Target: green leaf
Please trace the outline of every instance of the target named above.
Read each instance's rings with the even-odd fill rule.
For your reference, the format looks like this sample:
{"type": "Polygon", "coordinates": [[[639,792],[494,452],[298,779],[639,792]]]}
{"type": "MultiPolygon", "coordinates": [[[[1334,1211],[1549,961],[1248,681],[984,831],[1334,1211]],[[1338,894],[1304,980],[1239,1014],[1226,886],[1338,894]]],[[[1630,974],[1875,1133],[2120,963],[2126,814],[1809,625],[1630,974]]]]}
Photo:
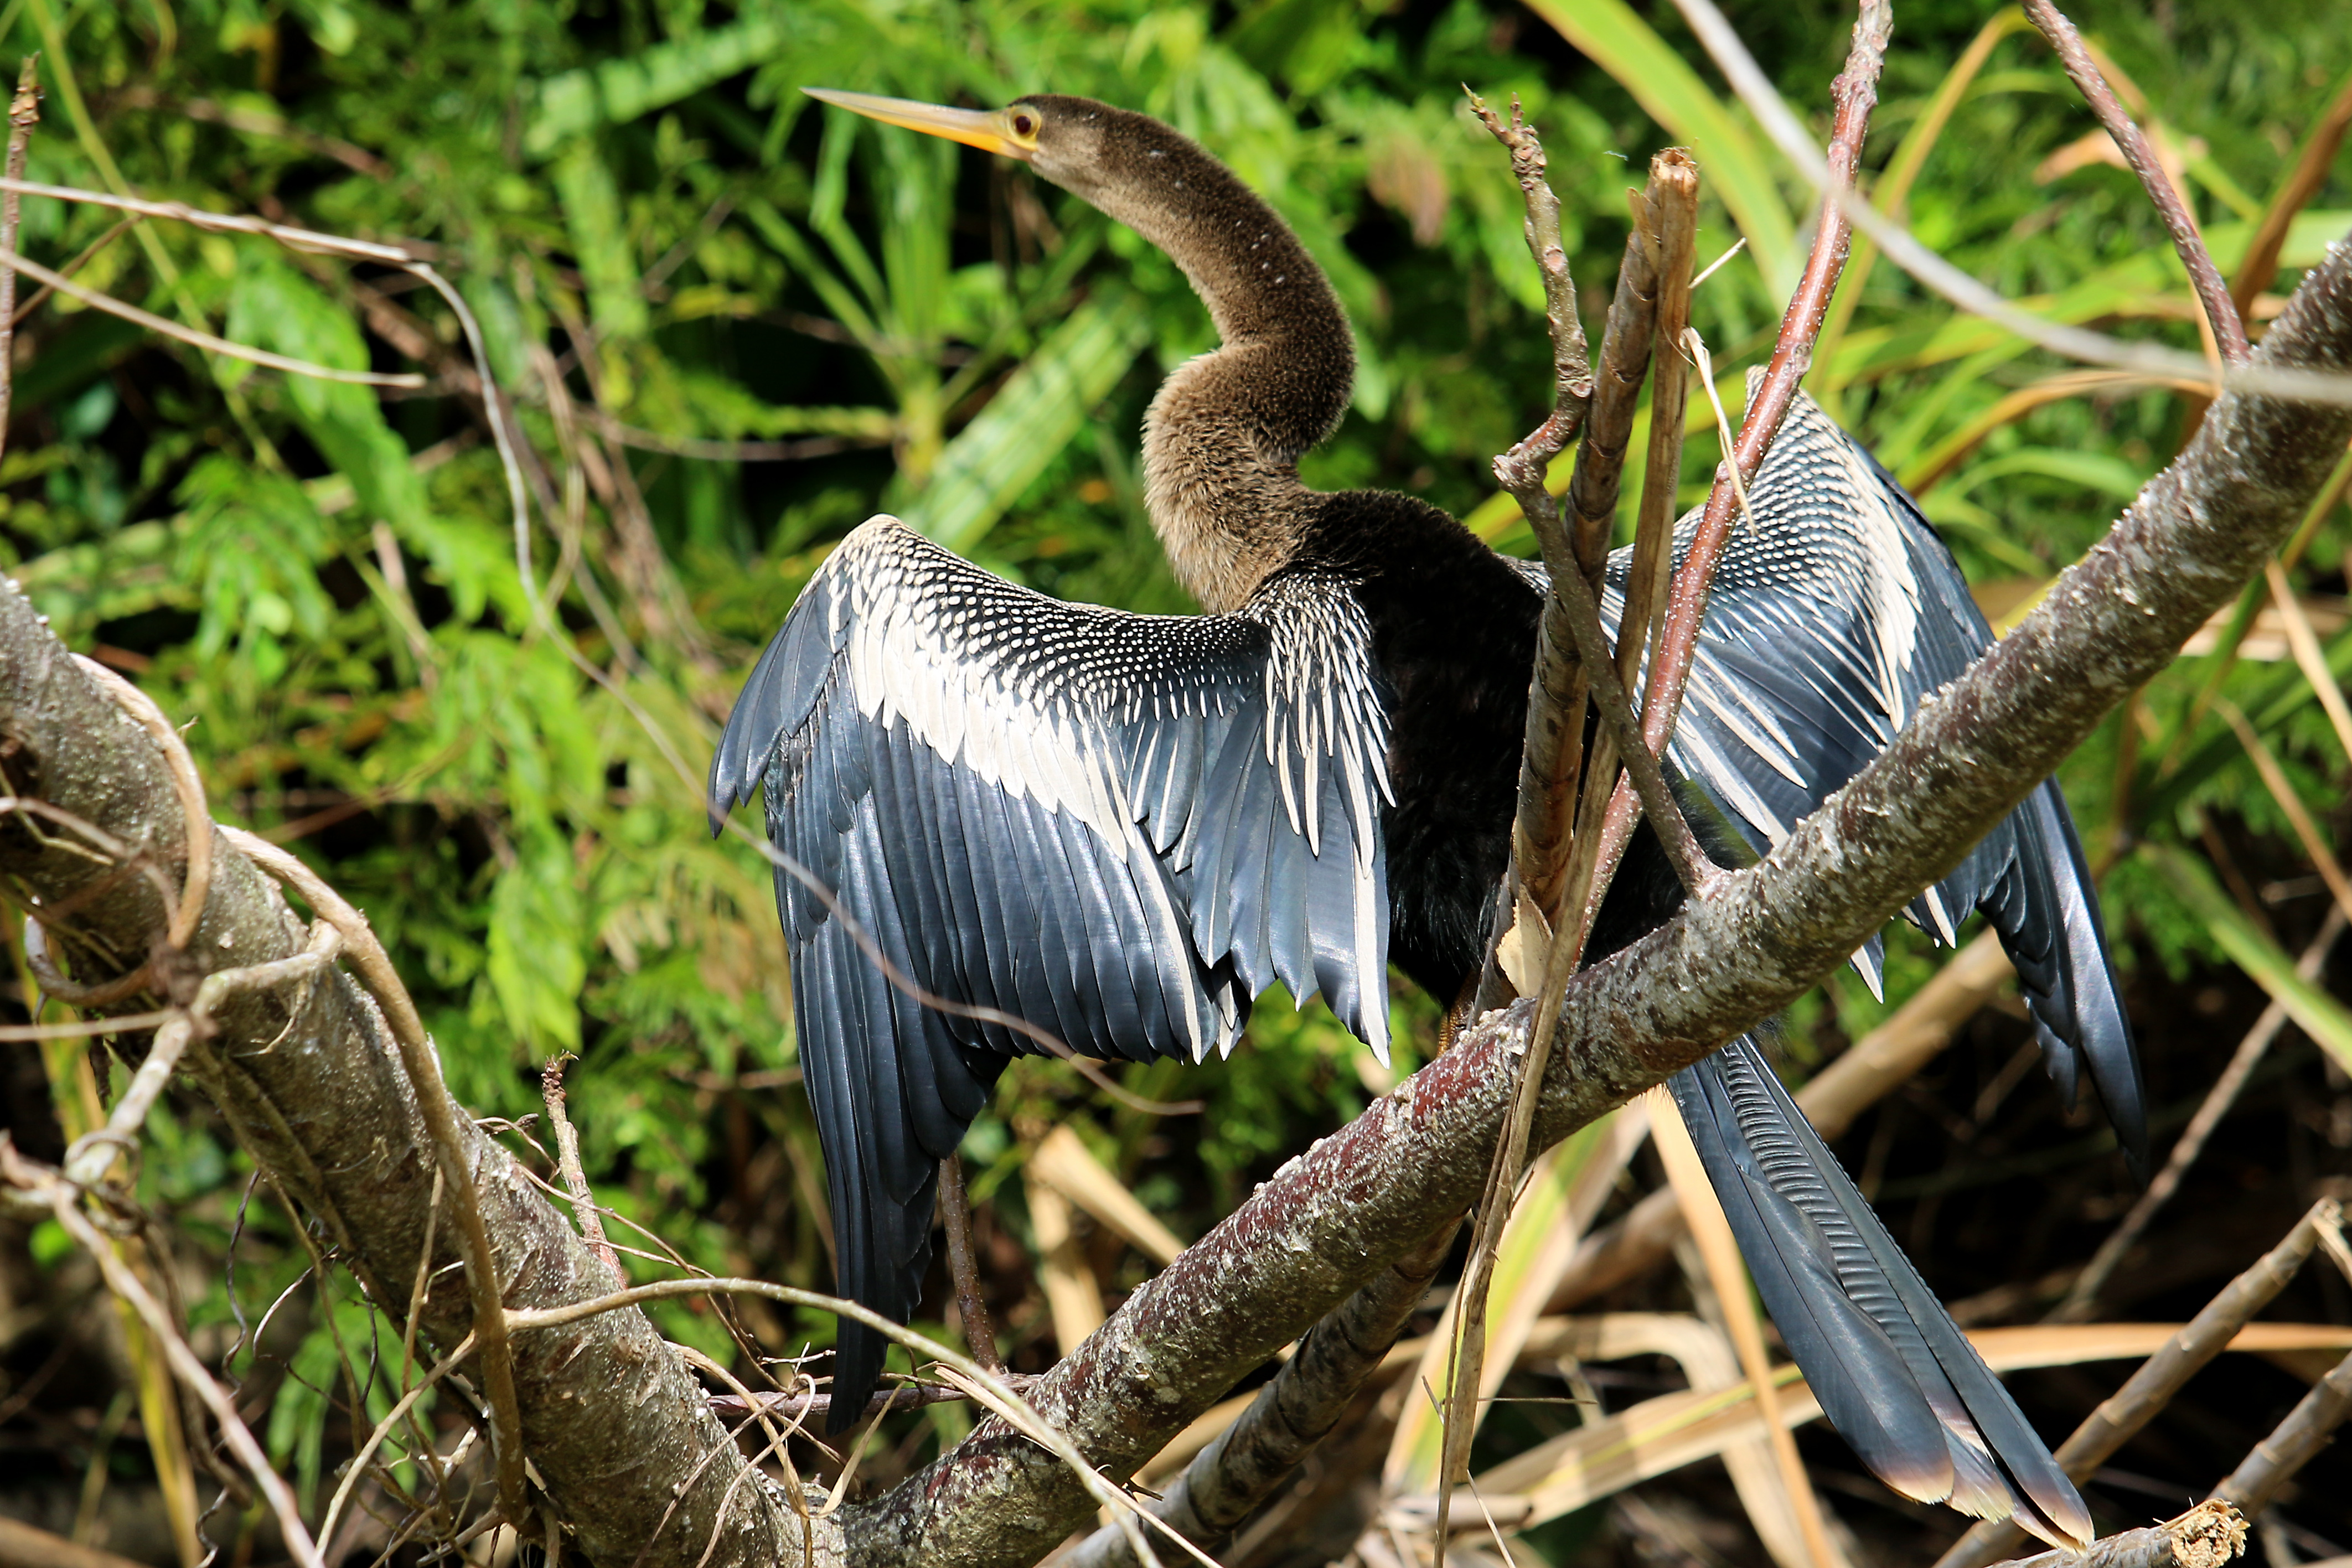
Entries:
{"type": "Polygon", "coordinates": [[[905,508],[909,525],[959,553],[968,551],[1080,432],[1086,420],[1128,370],[1150,337],[1150,317],[1138,298],[1123,292],[1088,301],[1059,326],[971,423],[944,448],[929,487],[905,508]]]}
{"type": "Polygon", "coordinates": [[[2325,989],[2297,974],[2295,961],[2250,919],[2221,887],[2203,862],[2178,846],[2149,843],[2139,852],[2153,860],[2182,898],[2205,923],[2213,940],[2315,1042],[2341,1066],[2352,1071],[2352,1011],[2325,989]]]}
{"type": "Polygon", "coordinates": [[[546,158],[566,140],[603,124],[625,122],[684,99],[782,54],[793,37],[790,8],[757,11],[730,25],[646,48],[633,56],[548,78],[539,85],[536,108],[524,136],[524,150],[532,158],[546,158]]]}
{"type": "Polygon", "coordinates": [[[619,192],[612,174],[593,145],[584,141],[574,143],[553,168],[576,258],[588,286],[592,316],[599,331],[609,337],[641,338],[649,329],[649,315],[641,291],[639,268],[629,246],[619,192]]]}
{"type": "MultiPolygon", "coordinates": [[[[412,470],[407,447],[388,426],[375,394],[366,387],[289,375],[284,381],[285,394],[306,436],[352,485],[364,512],[403,528],[415,525],[427,511],[421,481],[412,470]]],[[[286,264],[274,246],[259,242],[240,247],[226,320],[228,337],[337,369],[363,370],[369,367],[369,353],[353,318],[310,281],[286,264]]]]}
{"type": "Polygon", "coordinates": [[[580,998],[587,976],[587,931],[583,905],[571,854],[560,839],[541,842],[499,878],[491,896],[485,974],[506,1023],[518,1040],[542,1055],[578,1048],[581,1042],[580,998]]]}
{"type": "Polygon", "coordinates": [[[1739,227],[1775,295],[1783,298],[1794,287],[1799,264],[1791,220],[1771,174],[1778,158],[1724,107],[1723,100],[1623,0],[1529,0],[1529,8],[1612,77],[1656,122],[1690,150],[1701,166],[1705,188],[1722,200],[1739,227]]]}

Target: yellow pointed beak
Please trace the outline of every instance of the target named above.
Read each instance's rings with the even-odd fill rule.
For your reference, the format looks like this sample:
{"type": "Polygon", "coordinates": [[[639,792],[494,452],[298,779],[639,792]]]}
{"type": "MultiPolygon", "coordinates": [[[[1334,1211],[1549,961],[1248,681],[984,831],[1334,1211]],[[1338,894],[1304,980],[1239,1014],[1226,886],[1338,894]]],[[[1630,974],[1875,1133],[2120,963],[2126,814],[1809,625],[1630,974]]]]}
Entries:
{"type": "Polygon", "coordinates": [[[1032,160],[1035,146],[1016,140],[1003,112],[964,110],[887,97],[815,88],[803,88],[803,92],[822,101],[886,123],[947,139],[1025,162],[1032,160]]]}

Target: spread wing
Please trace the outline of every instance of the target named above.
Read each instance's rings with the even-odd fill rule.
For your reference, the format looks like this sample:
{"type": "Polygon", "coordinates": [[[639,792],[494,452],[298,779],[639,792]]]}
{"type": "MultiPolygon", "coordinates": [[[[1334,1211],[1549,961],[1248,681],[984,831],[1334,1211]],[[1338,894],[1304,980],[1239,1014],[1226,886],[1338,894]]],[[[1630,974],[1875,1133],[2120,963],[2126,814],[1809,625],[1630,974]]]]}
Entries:
{"type": "MultiPolygon", "coordinates": [[[[1901,486],[1806,397],[1797,399],[1750,493],[1755,516],[1738,524],[1717,573],[1672,751],[1676,763],[1706,787],[1759,852],[1769,849],[1889,744],[1931,694],[1960,674],[1993,640],[1956,563],[1901,486]]],[[[2051,779],[1909,907],[1910,918],[1948,944],[1971,908],[1986,913],[2017,967],[2050,1071],[2070,1105],[2086,1065],[2125,1148],[2137,1160],[2146,1145],[2140,1077],[2083,852],[2057,784],[2051,779]]],[[[1603,615],[1616,623],[1630,552],[1612,557],[1603,615]]],[[[1696,514],[1676,529],[1679,562],[1696,528],[1696,514]]],[[[1876,986],[1875,944],[1859,961],[1876,986]]]]}
{"type": "MultiPolygon", "coordinates": [[[[1758,852],[1778,841],[1887,745],[1937,689],[1960,674],[1993,639],[1952,559],[1898,483],[1801,396],[1777,439],[1717,570],[1672,752],[1758,852]]],[[[1781,1087],[1753,1040],[1743,1037],[1671,1081],[1673,1093],[1771,1313],[1832,1422],[1875,1473],[1907,1496],[2017,1521],[2055,1543],[2087,1540],[2091,1523],[2072,1485],[1781,1087]]],[[[1948,875],[1911,904],[1910,917],[1948,943],[1971,908],[1987,914],[2016,966],[2052,1071],[2070,1102],[2086,1064],[2126,1150],[2139,1158],[2146,1143],[2139,1075],[2082,851],[2055,781],[2046,781],[1948,875]]],[[[1613,559],[1603,613],[1615,622],[1630,552],[1613,559]]],[[[1856,961],[1876,985],[1876,941],[1856,961]]],[[[1687,552],[1696,517],[1677,528],[1677,560],[1687,552]]]]}
{"type": "MultiPolygon", "coordinates": [[[[1387,905],[1379,813],[1386,790],[1386,717],[1363,612],[1345,580],[1302,572],[1277,576],[1230,617],[1154,617],[1064,603],[993,578],[886,517],[852,533],[811,582],[739,695],[711,768],[713,824],[764,782],[770,839],[806,876],[776,871],[803,1073],[825,1155],[842,1293],[903,1322],[913,1312],[928,1262],[937,1163],[955,1149],[1008,1055],[1041,1048],[1004,1018],[1025,1020],[1083,1055],[1136,1060],[1231,1051],[1256,995],[1277,978],[1301,1001],[1319,991],[1343,1023],[1385,1057],[1387,905]]],[[[884,1343],[845,1322],[835,1370],[835,1422],[853,1420],[879,1375],[884,1343]]]]}

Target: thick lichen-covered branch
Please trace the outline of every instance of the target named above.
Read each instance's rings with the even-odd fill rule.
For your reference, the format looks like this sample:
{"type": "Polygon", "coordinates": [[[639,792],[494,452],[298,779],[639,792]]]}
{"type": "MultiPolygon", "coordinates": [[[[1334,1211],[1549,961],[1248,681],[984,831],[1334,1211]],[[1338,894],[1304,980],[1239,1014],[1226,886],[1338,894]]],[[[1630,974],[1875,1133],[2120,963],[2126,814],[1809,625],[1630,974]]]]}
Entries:
{"type": "MultiPolygon", "coordinates": [[[[1569,988],[1530,1148],[1545,1147],[1773,1013],[1823,977],[2030,792],[2053,766],[2253,573],[2323,484],[2352,429],[2352,412],[2232,392],[2179,461],[2151,483],[2106,540],[2065,575],[2035,614],[1925,708],[1911,728],[1774,853],[1569,988]]],[[[1209,1236],[1131,1296],[1109,1322],[1035,1385],[1030,1398],[1109,1475],[1127,1475],[1244,1375],[1474,1198],[1507,1106],[1531,1009],[1524,1003],[1489,1019],[1359,1120],[1289,1165],[1209,1236]]],[[[1091,1501],[1045,1452],[992,1420],[935,1464],[845,1521],[851,1561],[959,1567],[1030,1563],[1087,1516],[1091,1501]]],[[[2352,248],[2339,246],[2306,280],[2256,357],[2271,363],[2335,369],[2352,364],[2352,248]]]]}
{"type": "MultiPolygon", "coordinates": [[[[366,1290],[387,1312],[404,1314],[431,1219],[436,1145],[383,1014],[350,978],[337,972],[317,984],[229,996],[211,1016],[212,1033],[187,1045],[182,1065],[213,1100],[247,1153],[317,1216],[366,1290]]],[[[638,1312],[616,1312],[519,1343],[512,1364],[524,1448],[576,1545],[593,1561],[622,1564],[762,1563],[802,1557],[798,1526],[753,1483],[687,1370],[638,1312]]],[[[0,766],[10,791],[67,810],[162,862],[177,887],[185,856],[180,796],[161,747],[63,647],[12,584],[0,590],[0,766]]],[[[25,826],[21,814],[0,829],[0,881],[17,907],[48,914],[47,936],[85,983],[132,973],[163,947],[175,911],[148,877],[129,875],[25,826]]],[[[461,1117],[450,1133],[478,1197],[507,1307],[554,1307],[609,1290],[604,1266],[492,1140],[461,1117]]],[[[223,835],[213,837],[209,888],[183,962],[212,968],[255,967],[301,955],[309,936],[271,881],[223,835]]],[[[425,1341],[446,1350],[474,1326],[459,1242],[446,1223],[437,1228],[418,1317],[425,1341]]],[[[127,1014],[149,1009],[135,989],[110,1005],[127,1014]]]]}

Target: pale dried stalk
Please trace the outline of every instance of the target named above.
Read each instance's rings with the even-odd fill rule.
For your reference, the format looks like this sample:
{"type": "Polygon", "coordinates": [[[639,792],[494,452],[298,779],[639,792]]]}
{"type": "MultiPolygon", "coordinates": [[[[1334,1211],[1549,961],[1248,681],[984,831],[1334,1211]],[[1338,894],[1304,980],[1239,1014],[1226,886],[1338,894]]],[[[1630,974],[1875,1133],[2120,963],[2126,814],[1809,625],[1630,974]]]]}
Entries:
{"type": "Polygon", "coordinates": [[[212,212],[174,202],[160,202],[110,194],[85,189],[28,182],[14,175],[0,180],[0,192],[15,196],[34,195],[184,223],[209,232],[246,234],[270,238],[298,250],[403,267],[421,260],[417,255],[406,248],[295,227],[252,217],[212,212]]]}
{"type": "Polygon", "coordinates": [[[1843,1558],[1832,1548],[1815,1496],[1791,1432],[1780,1418],[1779,1398],[1747,1271],[1730,1226],[1673,1098],[1664,1088],[1649,1091],[1652,1137],[1720,1305],[1726,1327],[1748,1381],[1788,1500],[1813,1568],[1843,1568],[1843,1558]]]}
{"type": "MultiPolygon", "coordinates": [[[[2323,1199],[2269,1252],[2236,1278],[2088,1416],[2055,1452],[2060,1465],[2077,1482],[2088,1477],[2167,1406],[2181,1386],[2225,1347],[2252,1317],[2281,1291],[2317,1246],[2321,1224],[2337,1222],[2341,1213],[2333,1199],[2323,1199]]],[[[1980,1521],[1938,1560],[1934,1568],[1984,1568],[2014,1552],[2026,1542],[2025,1533],[2010,1521],[1980,1521]]]]}
{"type": "Polygon", "coordinates": [[[0,1172],[12,1186],[44,1196],[57,1222],[94,1259],[113,1294],[131,1306],[163,1350],[175,1376],[200,1399],[215,1418],[224,1440],[260,1488],[278,1522],[287,1548],[301,1568],[325,1568],[317,1545],[303,1525],[299,1504],[237,1412],[234,1403],[187,1345],[168,1313],[76,1205],[77,1187],[19,1156],[0,1140],[0,1172]]]}
{"type": "MultiPolygon", "coordinates": [[[[1768,136],[1818,193],[1843,190],[1840,204],[1845,218],[1876,242],[1889,260],[1960,310],[1993,322],[2035,345],[2068,358],[2158,377],[2182,378],[2210,383],[2211,365],[2201,357],[2051,321],[2012,304],[1919,241],[1908,229],[1879,211],[1834,175],[1819,145],[1813,142],[1712,0],[1676,0],[1676,5],[1743,104],[1752,111],[1768,136]]],[[[2253,363],[2226,368],[2221,381],[2225,391],[2337,407],[2352,406],[2352,373],[2253,363]]]]}
{"type": "Polygon", "coordinates": [[[1663,628],[1671,582],[1671,538],[1682,468],[1690,365],[1678,350],[1690,317],[1699,182],[1697,167],[1680,149],[1671,149],[1652,160],[1654,196],[1646,202],[1656,251],[1654,265],[1658,284],[1655,338],[1668,349],[1654,356],[1651,427],[1634,545],[1618,637],[1618,674],[1628,690],[1634,691],[1646,647],[1663,628]]]}
{"type": "Polygon", "coordinates": [[[2337,741],[2347,759],[2352,759],[2352,713],[2330,668],[2316,635],[2278,560],[2266,561],[2263,574],[2270,594],[2282,621],[2292,653],[2328,716],[2337,741]]]}
{"type": "Polygon", "coordinates": [[[2278,804],[2335,901],[2336,912],[2345,918],[2352,918],[2352,882],[2319,832],[2317,825],[2277,759],[2239,708],[2224,700],[2216,705],[2244,747],[2273,800],[2278,804]]]}
{"type": "Polygon", "coordinates": [[[2352,1355],[2348,1355],[2307,1392],[2291,1413],[2245,1458],[2231,1477],[2216,1489],[2214,1499],[2232,1502],[2249,1515],[2257,1515],[2286,1483],[2331,1440],[2335,1432],[2352,1414],[2352,1355]]]}

